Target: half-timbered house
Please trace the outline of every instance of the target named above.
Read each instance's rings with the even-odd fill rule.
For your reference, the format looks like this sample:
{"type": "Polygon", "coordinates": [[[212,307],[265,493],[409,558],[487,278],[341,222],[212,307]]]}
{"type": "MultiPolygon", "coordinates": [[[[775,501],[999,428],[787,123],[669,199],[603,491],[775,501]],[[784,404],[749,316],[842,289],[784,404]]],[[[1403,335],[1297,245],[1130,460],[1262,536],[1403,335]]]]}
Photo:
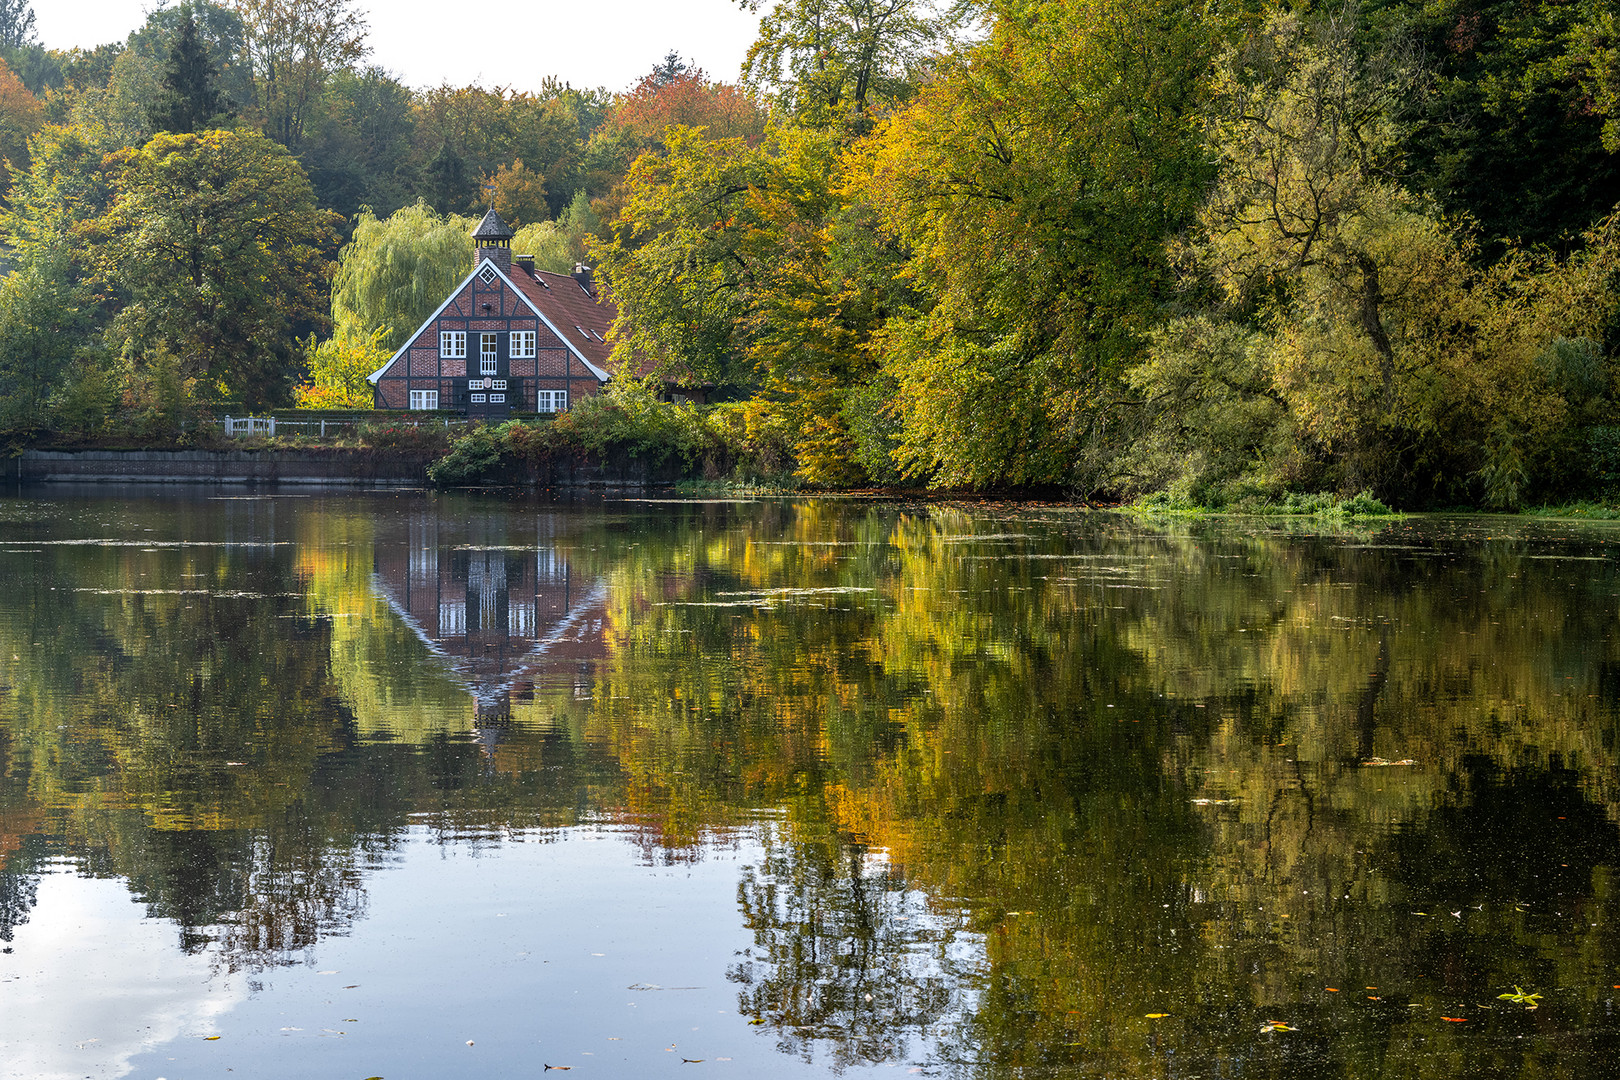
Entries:
{"type": "Polygon", "coordinates": [[[535,269],[532,258],[511,257],[512,231],[492,207],[473,233],[476,249],[472,270],[383,367],[370,376],[377,408],[446,411],[499,420],[515,411],[561,412],[583,397],[599,392],[609,382],[607,333],[617,313],[612,302],[598,295],[590,269],[581,265],[570,276],[535,269]]]}

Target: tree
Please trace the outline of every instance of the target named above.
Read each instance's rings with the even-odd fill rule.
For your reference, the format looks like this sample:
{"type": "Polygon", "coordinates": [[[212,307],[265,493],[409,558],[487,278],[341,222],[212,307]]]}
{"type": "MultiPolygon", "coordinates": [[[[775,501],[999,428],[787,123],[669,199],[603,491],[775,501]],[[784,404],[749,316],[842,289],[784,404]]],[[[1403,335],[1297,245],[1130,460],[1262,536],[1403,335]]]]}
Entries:
{"type": "Polygon", "coordinates": [[[516,253],[534,258],[537,268],[558,273],[570,273],[574,266],[590,258],[589,245],[600,234],[602,223],[584,190],[578,192],[566,211],[559,218],[517,228],[511,249],[516,253]]]}
{"type": "Polygon", "coordinates": [[[29,161],[28,140],[43,125],[44,104],[32,94],[4,61],[0,59],[0,160],[6,164],[0,165],[0,193],[10,188],[12,170],[27,171],[29,161]]]}
{"type": "MultiPolygon", "coordinates": [[[[917,0],[779,0],[760,20],[759,36],[747,52],[743,69],[748,86],[768,94],[785,113],[810,126],[844,125],[859,135],[871,128],[873,111],[883,112],[907,99],[922,63],[951,36],[954,20],[917,0]]],[[[746,0],[744,6],[758,11],[765,0],[746,0]]]]}
{"type": "Polygon", "coordinates": [[[493,204],[503,218],[514,228],[547,220],[550,214],[543,177],[525,167],[522,159],[518,158],[509,166],[499,166],[489,185],[493,190],[493,204]]]}
{"type": "Polygon", "coordinates": [[[390,353],[383,342],[386,329],[379,329],[368,339],[360,341],[336,338],[317,343],[312,336],[305,344],[309,381],[294,388],[297,407],[309,409],[366,409],[372,407],[375,396],[367,377],[387,363],[390,353]]]}
{"type": "Polygon", "coordinates": [[[148,105],[158,94],[161,67],[158,62],[134,50],[123,50],[113,62],[107,86],[83,89],[73,96],[70,116],[71,124],[92,137],[108,151],[142,146],[151,135],[148,105]]]}
{"type": "Polygon", "coordinates": [[[464,160],[447,141],[442,142],[437,152],[424,168],[424,185],[432,207],[442,213],[454,213],[471,209],[476,203],[464,160]]]}
{"type": "Polygon", "coordinates": [[[353,10],[351,0],[233,0],[233,7],[242,20],[246,35],[245,47],[255,81],[256,105],[267,135],[287,148],[298,151],[329,79],[339,71],[352,67],[368,53],[364,18],[353,10]]]}
{"type": "Polygon", "coordinates": [[[680,73],[664,81],[649,75],[618,101],[612,116],[613,124],[635,134],[649,146],[660,146],[665,128],[671,125],[706,129],[708,137],[716,139],[741,137],[756,140],[763,135],[767,113],[739,87],[707,81],[702,69],[680,73]]]}
{"type": "Polygon", "coordinates": [[[417,171],[411,163],[414,128],[411,91],[383,69],[373,66],[360,71],[342,70],[331,79],[313,133],[308,136],[300,160],[307,169],[321,205],[335,209],[350,220],[364,205],[385,216],[406,203],[410,192],[416,189],[417,171]]]}
{"type": "Polygon", "coordinates": [[[545,186],[549,216],[560,214],[580,187],[580,167],[586,135],[586,119],[581,110],[591,111],[582,96],[553,84],[546,95],[513,92],[505,88],[441,87],[419,95],[416,112],[419,152],[437,148],[437,156],[426,164],[428,193],[435,206],[450,212],[467,212],[484,201],[475,197],[477,179],[491,176],[500,167],[520,158],[545,186]],[[458,177],[448,169],[440,171],[441,160],[447,165],[461,161],[460,186],[452,199],[445,183],[458,177]]]}
{"type": "Polygon", "coordinates": [[[216,73],[198,36],[195,21],[188,17],[181,24],[175,38],[157,95],[148,108],[148,117],[152,130],[186,133],[222,126],[233,114],[215,86],[216,73]]]}
{"type": "Polygon", "coordinates": [[[138,359],[163,348],[177,358],[185,377],[206,380],[208,393],[237,397],[252,408],[283,400],[292,374],[294,336],[300,328],[324,322],[320,302],[328,264],[322,251],[334,242],[335,215],[317,209],[306,174],[284,149],[257,133],[216,130],[197,134],[160,134],[138,151],[126,151],[113,205],[99,226],[106,245],[99,253],[101,274],[130,297],[113,325],[128,354],[138,359]]]}
{"type": "Polygon", "coordinates": [[[875,347],[899,389],[894,406],[902,422],[901,454],[910,474],[948,485],[1072,485],[1093,490],[1100,466],[1114,454],[1112,427],[1121,371],[1136,357],[1176,284],[1164,253],[1164,238],[1186,227],[1211,175],[1193,121],[1218,27],[1196,6],[1177,0],[1065,0],[1036,10],[1003,7],[987,41],[940,61],[936,78],[874,137],[851,184],[876,208],[882,229],[912,251],[907,272],[926,298],[914,315],[889,319],[875,347]]]}
{"type": "Polygon", "coordinates": [[[0,0],[0,48],[15,49],[28,45],[35,39],[35,15],[30,4],[25,0],[0,0]]]}
{"type": "Polygon", "coordinates": [[[1611,3],[1570,4],[1549,0],[1448,0],[1420,5],[1410,0],[1370,0],[1357,31],[1367,55],[1418,51],[1428,74],[1399,109],[1409,188],[1432,195],[1445,214],[1475,218],[1487,243],[1481,254],[1498,258],[1510,243],[1568,245],[1620,201],[1620,160],[1604,142],[1605,126],[1614,115],[1611,95],[1615,10],[1611,3]]]}
{"type": "Polygon", "coordinates": [[[844,169],[834,134],[799,129],[771,130],[757,147],[742,139],[710,140],[698,130],[670,126],[667,150],[638,158],[625,182],[626,201],[608,245],[593,245],[620,305],[615,359],[656,363],[666,378],[690,384],[761,387],[763,400],[755,419],[785,429],[805,479],[822,484],[856,483],[864,479],[844,410],[851,396],[876,369],[869,345],[880,322],[896,307],[896,265],[859,207],[846,206],[839,189],[844,169]]]}
{"type": "Polygon", "coordinates": [[[184,22],[190,21],[194,25],[198,40],[211,66],[213,83],[228,104],[249,105],[255,100],[255,87],[252,70],[245,57],[245,31],[241,17],[232,9],[212,0],[182,0],[150,11],[144,24],[129,36],[126,50],[160,64],[167,61],[184,22]]]}
{"type": "Polygon", "coordinates": [[[689,72],[689,66],[675,50],[670,50],[659,63],[655,64],[650,74],[644,78],[643,82],[650,82],[654,85],[660,87],[668,85],[689,72]]]}
{"type": "Polygon", "coordinates": [[[363,343],[381,331],[381,343],[389,350],[397,349],[471,270],[474,250],[471,234],[475,223],[471,219],[441,216],[422,201],[380,220],[369,211],[361,211],[351,241],[341,250],[331,291],[332,317],[336,337],[347,344],[363,343]]]}
{"type": "Polygon", "coordinates": [[[1131,379],[1150,400],[1165,403],[1168,423],[1203,428],[1198,444],[1226,425],[1228,446],[1271,444],[1274,461],[1281,441],[1246,422],[1250,436],[1233,440],[1230,420],[1242,411],[1297,432],[1296,453],[1320,463],[1316,483],[1350,494],[1367,488],[1391,498],[1461,500],[1480,494],[1493,506],[1515,506],[1534,478],[1558,472],[1561,437],[1605,378],[1589,344],[1560,345],[1597,334],[1616,306],[1611,287],[1616,245],[1609,227],[1587,236],[1581,256],[1562,261],[1509,248],[1508,257],[1487,262],[1466,226],[1448,220],[1398,182],[1403,138],[1395,118],[1414,84],[1413,68],[1387,53],[1363,60],[1348,16],[1311,19],[1278,13],[1220,61],[1213,84],[1208,141],[1221,168],[1187,253],[1215,285],[1231,316],[1248,323],[1246,334],[1215,318],[1174,323],[1131,379]]]}
{"type": "Polygon", "coordinates": [[[16,431],[41,428],[49,423],[48,403],[69,377],[71,365],[90,328],[93,305],[89,292],[76,283],[69,254],[60,247],[36,251],[28,263],[0,281],[0,430],[16,431]]]}

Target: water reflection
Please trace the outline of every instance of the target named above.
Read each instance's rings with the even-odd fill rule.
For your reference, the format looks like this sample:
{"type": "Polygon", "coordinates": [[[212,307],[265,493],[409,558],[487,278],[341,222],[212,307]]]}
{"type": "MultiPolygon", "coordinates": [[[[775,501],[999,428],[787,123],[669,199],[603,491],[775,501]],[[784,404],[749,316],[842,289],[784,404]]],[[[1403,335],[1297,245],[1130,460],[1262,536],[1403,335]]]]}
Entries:
{"type": "Polygon", "coordinates": [[[504,518],[481,517],[465,525],[452,524],[434,513],[418,512],[409,515],[403,544],[397,535],[381,535],[376,539],[374,589],[419,637],[452,677],[467,686],[476,700],[479,719],[492,721],[511,716],[511,698],[532,699],[535,681],[555,672],[601,660],[606,590],[600,578],[576,575],[565,546],[560,548],[556,516],[538,516],[531,536],[514,535],[504,518]]]}
{"type": "Polygon", "coordinates": [[[831,1070],[910,1063],[940,1074],[986,1076],[1590,1075],[1614,1058],[1620,953],[1611,880],[1620,859],[1616,533],[1433,519],[1336,534],[1219,523],[1161,524],[1055,509],[1006,511],[836,503],[552,507],[394,496],[386,498],[8,502],[0,515],[0,701],[0,937],[23,948],[49,860],[122,884],[221,976],[298,966],[335,935],[366,934],[375,875],[419,858],[413,836],[498,859],[509,845],[611,826],[646,867],[695,867],[725,851],[740,859],[730,919],[750,943],[717,962],[742,1028],[783,1059],[831,1070]],[[1534,1012],[1498,996],[1517,985],[1544,995],[1534,1012]]]}

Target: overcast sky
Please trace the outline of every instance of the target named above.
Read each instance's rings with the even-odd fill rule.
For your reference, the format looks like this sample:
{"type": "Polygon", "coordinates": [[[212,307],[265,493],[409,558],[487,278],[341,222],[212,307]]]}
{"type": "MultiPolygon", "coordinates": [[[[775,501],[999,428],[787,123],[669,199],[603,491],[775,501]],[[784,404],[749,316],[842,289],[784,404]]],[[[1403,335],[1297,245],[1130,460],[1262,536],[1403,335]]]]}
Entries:
{"type": "MultiPolygon", "coordinates": [[[[732,0],[478,0],[357,0],[353,8],[365,14],[369,28],[370,62],[382,66],[411,87],[479,83],[533,91],[545,75],[554,75],[579,87],[603,86],[615,91],[627,89],[672,48],[701,67],[711,78],[734,82],[759,20],[732,0]]],[[[145,21],[146,13],[161,5],[154,0],[32,0],[39,43],[50,48],[90,47],[123,39],[145,21]]]]}

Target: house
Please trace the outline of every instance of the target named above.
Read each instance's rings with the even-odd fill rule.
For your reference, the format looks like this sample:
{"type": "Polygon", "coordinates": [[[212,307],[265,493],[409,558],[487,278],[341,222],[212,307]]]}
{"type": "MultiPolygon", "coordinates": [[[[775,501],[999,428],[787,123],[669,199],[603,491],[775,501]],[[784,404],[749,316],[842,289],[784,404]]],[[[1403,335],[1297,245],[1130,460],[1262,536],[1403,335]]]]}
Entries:
{"type": "Polygon", "coordinates": [[[376,408],[450,411],[468,416],[501,419],[515,411],[561,412],[580,399],[599,392],[609,380],[607,333],[617,313],[615,305],[598,294],[590,269],[579,264],[571,276],[536,270],[532,258],[512,258],[510,247],[514,233],[492,207],[473,233],[477,251],[470,273],[383,367],[369,376],[376,408]]]}

